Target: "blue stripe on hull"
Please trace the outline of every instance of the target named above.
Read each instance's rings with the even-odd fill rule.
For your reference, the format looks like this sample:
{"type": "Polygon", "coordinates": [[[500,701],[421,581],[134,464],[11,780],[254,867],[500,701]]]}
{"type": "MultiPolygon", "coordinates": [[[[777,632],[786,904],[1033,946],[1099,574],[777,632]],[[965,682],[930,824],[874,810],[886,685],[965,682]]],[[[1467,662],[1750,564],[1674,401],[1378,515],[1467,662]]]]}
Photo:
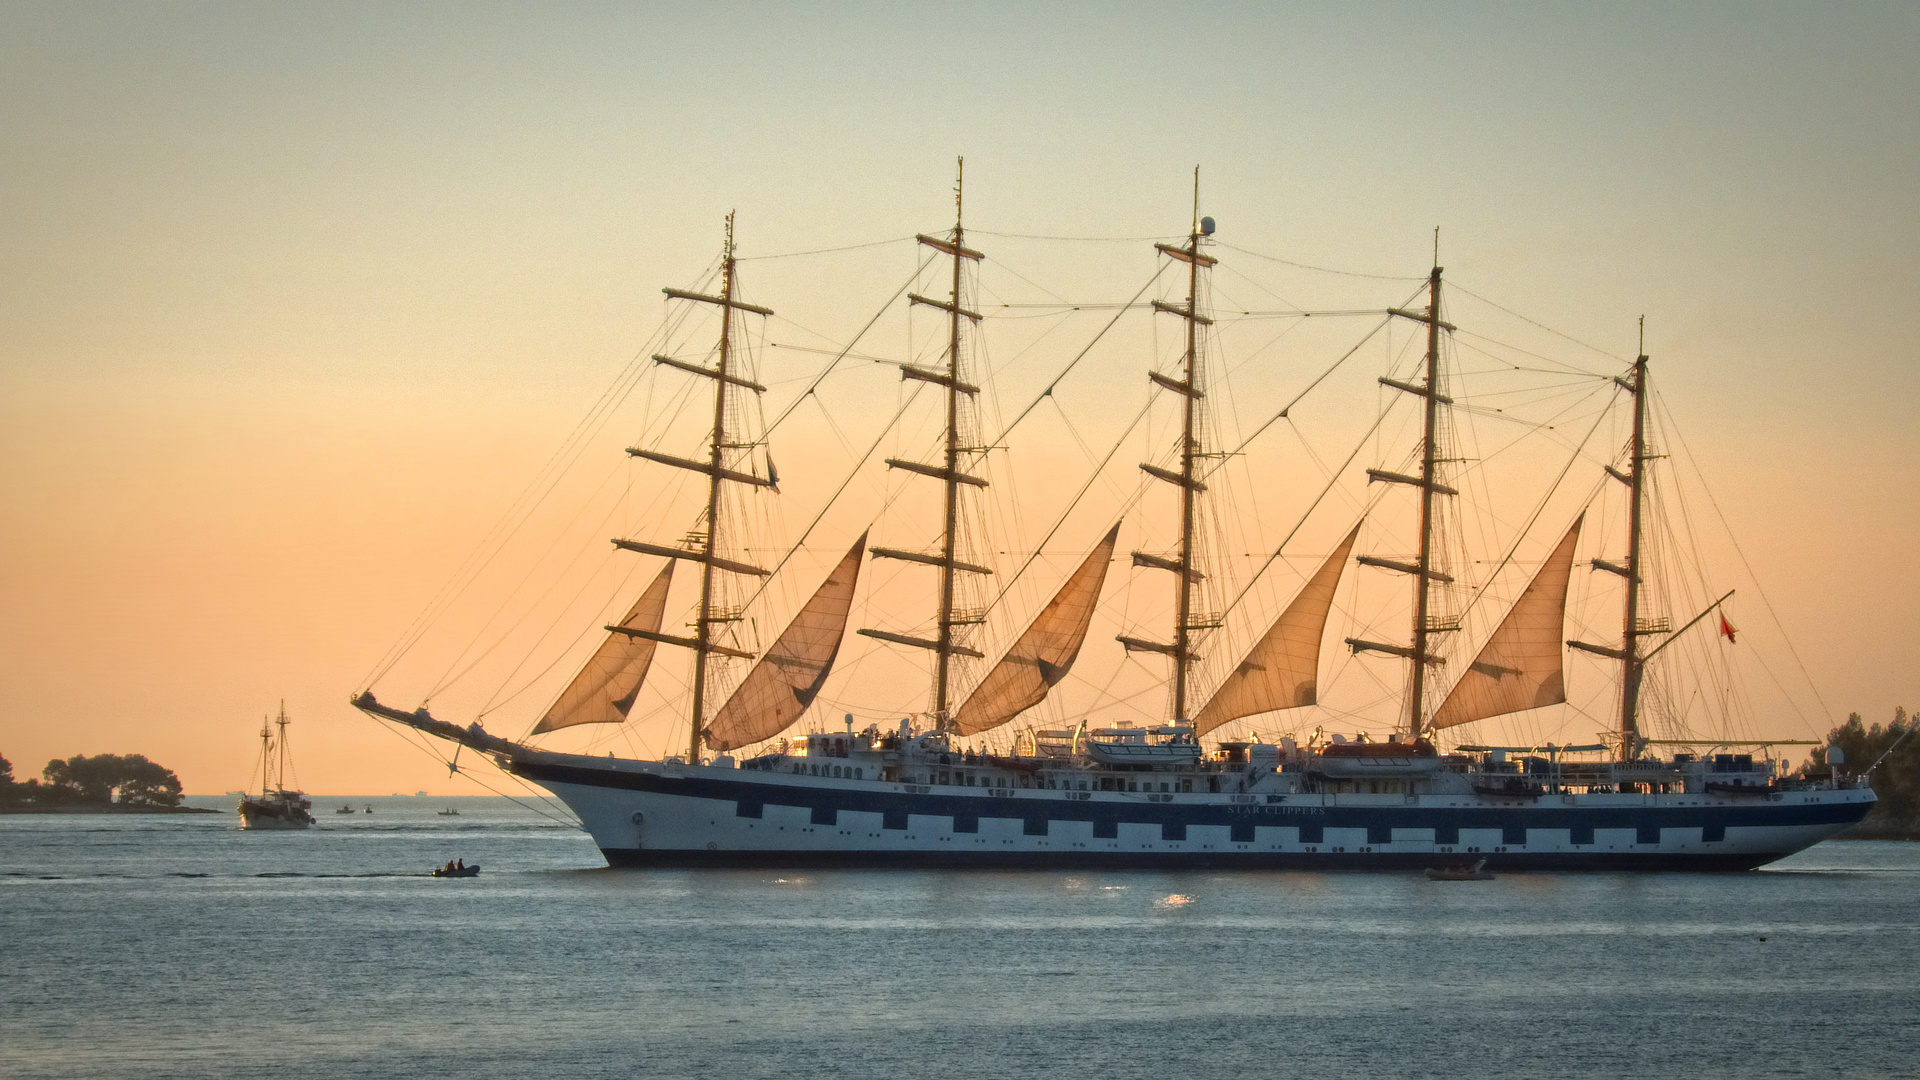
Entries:
{"type": "MultiPolygon", "coordinates": [[[[1462,829],[1500,830],[1512,837],[1505,844],[1525,843],[1524,829],[1565,830],[1587,836],[1594,829],[1634,829],[1644,843],[1658,843],[1660,829],[1723,830],[1727,827],[1843,826],[1858,822],[1870,810],[1871,802],[1744,802],[1702,806],[1572,806],[1561,804],[1453,807],[1423,806],[1321,806],[1300,795],[1278,803],[1124,803],[1106,800],[1070,801],[1067,792],[1036,792],[1032,789],[988,789],[1020,792],[1006,797],[906,793],[677,776],[522,760],[513,763],[513,771],[533,781],[736,803],[736,816],[759,817],[767,804],[808,808],[815,823],[831,822],[842,810],[882,815],[890,828],[904,828],[907,816],[948,817],[977,828],[978,818],[1022,819],[1030,836],[1046,821],[1091,822],[1095,838],[1113,838],[1119,824],[1141,824],[1176,832],[1192,826],[1246,826],[1366,829],[1370,836],[1391,836],[1394,830],[1426,830],[1455,835],[1462,829]]],[[[1569,853],[1565,858],[1580,862],[1629,857],[1621,852],[1569,853]]],[[[874,855],[889,863],[906,857],[901,851],[874,855]]]]}
{"type": "MultiPolygon", "coordinates": [[[[1331,870],[1410,871],[1461,861],[1466,856],[1425,853],[1148,852],[1051,851],[1047,852],[975,852],[892,850],[824,851],[690,851],[602,848],[610,865],[617,868],[902,869],[1101,870],[1331,870]]],[[[1790,851],[1736,854],[1634,853],[1616,851],[1588,853],[1557,852],[1485,854],[1488,871],[1745,871],[1786,856],[1790,851]]]]}

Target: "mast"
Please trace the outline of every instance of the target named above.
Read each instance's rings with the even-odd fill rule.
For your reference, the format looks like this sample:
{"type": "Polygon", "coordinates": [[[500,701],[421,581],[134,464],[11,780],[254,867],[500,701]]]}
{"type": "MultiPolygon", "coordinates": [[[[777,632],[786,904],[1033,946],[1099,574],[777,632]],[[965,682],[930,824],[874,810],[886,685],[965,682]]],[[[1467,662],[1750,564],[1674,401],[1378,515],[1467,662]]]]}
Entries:
{"type": "Polygon", "coordinates": [[[277,771],[278,779],[277,790],[285,790],[287,771],[287,745],[286,728],[290,721],[285,711],[284,699],[282,698],[276,722],[278,729],[278,766],[277,771]]]}
{"type": "Polygon", "coordinates": [[[1634,410],[1628,484],[1630,490],[1629,541],[1623,621],[1623,678],[1620,726],[1621,746],[1620,761],[1631,761],[1638,755],[1638,698],[1645,662],[1638,652],[1637,641],[1641,633],[1639,617],[1639,589],[1641,580],[1643,509],[1646,454],[1645,443],[1646,385],[1648,357],[1644,352],[1644,316],[1641,325],[1641,351],[1634,364],[1632,387],[1634,410]]]}
{"type": "Polygon", "coordinates": [[[263,725],[260,733],[263,743],[261,762],[262,772],[262,780],[261,791],[264,799],[270,791],[273,761],[273,753],[272,730],[267,720],[263,715],[263,725]]]}
{"type": "Polygon", "coordinates": [[[936,566],[939,572],[936,635],[932,640],[871,629],[859,629],[860,635],[933,651],[935,658],[932,710],[939,730],[950,728],[954,678],[953,656],[984,658],[981,652],[958,642],[956,628],[980,623],[982,617],[956,609],[956,573],[991,574],[991,569],[960,560],[959,538],[961,486],[987,488],[988,481],[962,471],[963,456],[980,450],[967,444],[963,430],[966,408],[979,389],[966,381],[961,344],[964,321],[977,322],[983,317],[965,307],[963,261],[981,261],[985,256],[965,246],[963,222],[964,157],[957,161],[955,196],[956,217],[950,241],[920,234],[917,242],[948,255],[951,260],[950,294],[946,301],[908,293],[910,305],[926,305],[946,312],[950,318],[945,370],[932,370],[909,364],[901,365],[902,379],[929,382],[945,388],[946,406],[943,465],[937,467],[898,459],[886,459],[886,466],[943,481],[943,526],[940,553],[935,555],[877,546],[869,548],[871,555],[936,566]]]}
{"type": "Polygon", "coordinates": [[[1641,322],[1641,352],[1634,363],[1631,381],[1617,377],[1614,381],[1634,398],[1634,412],[1627,473],[1607,466],[1606,473],[1629,489],[1629,524],[1628,553],[1625,566],[1594,557],[1590,566],[1620,576],[1625,580],[1622,643],[1620,649],[1571,639],[1566,644],[1578,650],[1618,660],[1622,665],[1622,690],[1619,729],[1619,762],[1633,761],[1639,751],[1638,699],[1647,658],[1638,649],[1638,638],[1666,632],[1665,620],[1642,620],[1639,613],[1640,587],[1642,582],[1643,545],[1642,541],[1646,464],[1653,456],[1647,453],[1645,434],[1648,356],[1644,352],[1644,317],[1641,322]]]}
{"type": "Polygon", "coordinates": [[[1415,585],[1415,613],[1412,638],[1414,675],[1409,702],[1408,732],[1414,738],[1421,736],[1426,663],[1429,657],[1428,641],[1431,630],[1430,611],[1432,570],[1433,506],[1437,447],[1439,332],[1438,318],[1442,269],[1437,263],[1437,250],[1436,261],[1429,278],[1428,337],[1425,378],[1423,444],[1420,492],[1420,532],[1415,585]]]}
{"type": "Polygon", "coordinates": [[[730,373],[732,308],[735,268],[733,212],[726,219],[720,302],[721,317],[710,450],[709,497],[707,507],[699,607],[695,622],[694,665],[691,701],[688,763],[700,764],[708,660],[712,650],[713,597],[715,568],[713,563],[719,537],[723,456],[726,443],[726,388],[730,373]]]}
{"type": "Polygon", "coordinates": [[[956,218],[952,236],[951,270],[945,447],[943,563],[939,569],[940,593],[934,707],[943,725],[947,721],[954,625],[954,560],[956,556],[960,441],[959,437],[962,256],[958,253],[963,244],[963,202],[964,158],[958,160],[955,194],[956,218]]]}
{"type": "Polygon", "coordinates": [[[1159,252],[1189,265],[1189,286],[1184,307],[1153,300],[1153,309],[1185,319],[1186,343],[1180,381],[1149,371],[1150,381],[1182,397],[1182,421],[1179,472],[1175,472],[1144,463],[1139,467],[1150,476],[1180,488],[1180,531],[1176,558],[1172,559],[1136,551],[1132,553],[1132,565],[1172,571],[1176,576],[1176,607],[1171,645],[1121,635],[1118,639],[1128,651],[1159,652],[1173,659],[1172,697],[1173,721],[1187,723],[1192,665],[1196,658],[1193,648],[1193,632],[1212,628],[1215,623],[1193,621],[1194,586],[1202,575],[1196,566],[1195,535],[1197,497],[1206,487],[1197,475],[1196,462],[1207,456],[1199,436],[1198,402],[1203,396],[1199,327],[1213,321],[1198,311],[1200,269],[1213,266],[1217,260],[1199,253],[1202,239],[1212,233],[1212,220],[1199,218],[1199,168],[1195,166],[1193,219],[1187,245],[1178,248],[1156,243],[1159,252]]]}
{"type": "Polygon", "coordinates": [[[713,296],[668,287],[662,290],[667,297],[717,305],[722,312],[716,368],[655,354],[655,363],[710,378],[714,385],[713,417],[707,461],[690,460],[636,447],[627,448],[628,455],[708,475],[709,480],[704,533],[689,538],[697,547],[663,545],[615,538],[615,547],[640,553],[701,563],[700,599],[691,638],[623,626],[613,632],[691,649],[695,653],[689,724],[688,763],[700,764],[710,659],[715,656],[752,659],[752,653],[715,642],[714,624],[735,621],[732,614],[716,612],[716,571],[765,577],[768,570],[720,556],[723,481],[770,489],[773,479],[729,466],[727,451],[749,449],[753,444],[729,442],[727,423],[728,394],[730,387],[762,394],[766,388],[734,371],[732,317],[735,309],[769,317],[773,311],[736,299],[737,272],[734,245],[734,214],[726,215],[720,296],[713,296]]]}
{"type": "Polygon", "coordinates": [[[1405,383],[1382,376],[1380,384],[1423,398],[1424,411],[1420,475],[1410,476],[1378,469],[1368,469],[1369,480],[1409,485],[1420,489],[1420,524],[1417,560],[1411,564],[1370,556],[1359,556],[1358,563],[1408,574],[1415,580],[1411,647],[1406,647],[1351,638],[1345,639],[1356,653],[1370,650],[1403,657],[1411,662],[1412,674],[1408,705],[1407,733],[1410,739],[1424,735],[1425,685],[1428,668],[1441,660],[1430,648],[1434,634],[1456,630],[1458,623],[1434,617],[1431,590],[1433,582],[1450,583],[1455,579],[1434,567],[1435,499],[1437,495],[1457,495],[1457,490],[1439,482],[1436,466],[1441,462],[1438,427],[1441,406],[1452,403],[1440,390],[1440,330],[1454,331],[1454,326],[1439,319],[1443,268],[1438,263],[1438,233],[1435,229],[1435,261],[1429,276],[1429,302],[1425,313],[1391,308],[1388,314],[1427,324],[1424,385],[1405,383]]]}
{"type": "Polygon", "coordinates": [[[1177,723],[1187,720],[1188,683],[1193,659],[1191,614],[1194,567],[1193,537],[1197,480],[1194,465],[1198,450],[1195,427],[1196,400],[1201,392],[1197,376],[1199,315],[1197,309],[1199,262],[1197,256],[1201,237],[1197,220],[1199,169],[1195,169],[1194,218],[1188,244],[1189,287],[1184,315],[1187,337],[1183,368],[1181,467],[1181,525],[1176,592],[1176,620],[1174,630],[1174,653],[1173,718],[1177,723]]]}

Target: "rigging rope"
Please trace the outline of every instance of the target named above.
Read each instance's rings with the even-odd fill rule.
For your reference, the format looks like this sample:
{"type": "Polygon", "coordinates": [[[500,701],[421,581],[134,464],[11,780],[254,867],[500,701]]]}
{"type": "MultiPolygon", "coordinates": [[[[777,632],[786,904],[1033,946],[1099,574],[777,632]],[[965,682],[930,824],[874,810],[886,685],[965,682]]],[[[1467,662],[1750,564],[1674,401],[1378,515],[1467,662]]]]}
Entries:
{"type": "Polygon", "coordinates": [[[1113,446],[1090,473],[1087,480],[1066,505],[1053,524],[1038,543],[1034,544],[1026,559],[1010,577],[988,605],[989,611],[997,606],[1039,556],[1045,545],[1065,522],[1069,514],[1103,473],[1107,465],[1148,412],[1161,393],[1157,385],[1149,394],[1139,413],[1115,441],[1113,446]]]}
{"type": "Polygon", "coordinates": [[[765,261],[867,249],[912,241],[915,237],[905,236],[858,244],[827,248],[756,256],[736,256],[736,262],[765,261]]]}
{"type": "Polygon", "coordinates": [[[819,386],[864,336],[892,307],[901,295],[905,294],[919,276],[933,260],[930,254],[903,283],[835,357],[781,413],[762,430],[762,437],[767,438],[797,409],[800,403],[812,395],[819,386]]]}
{"type": "Polygon", "coordinates": [[[1151,277],[1121,309],[1047,385],[1044,390],[991,440],[990,444],[997,445],[1046,398],[1051,396],[1056,387],[1113,327],[1139,297],[1154,285],[1170,263],[1161,263],[1151,277]]]}
{"type": "Polygon", "coordinates": [[[1679,444],[1728,538],[1775,625],[1780,628],[1782,639],[1800,670],[1822,711],[1830,722],[1835,714],[1825,701],[1793,643],[1758,578],[1700,469],[1698,461],[1671,418],[1663,399],[1656,395],[1655,399],[1666,422],[1661,426],[1679,444]]]}
{"type": "Polygon", "coordinates": [[[1424,276],[1384,275],[1327,268],[1293,261],[1238,247],[1221,241],[1214,240],[1220,247],[1283,265],[1329,274],[1366,279],[1390,281],[1419,281],[1423,283],[1428,279],[1424,276]]]}

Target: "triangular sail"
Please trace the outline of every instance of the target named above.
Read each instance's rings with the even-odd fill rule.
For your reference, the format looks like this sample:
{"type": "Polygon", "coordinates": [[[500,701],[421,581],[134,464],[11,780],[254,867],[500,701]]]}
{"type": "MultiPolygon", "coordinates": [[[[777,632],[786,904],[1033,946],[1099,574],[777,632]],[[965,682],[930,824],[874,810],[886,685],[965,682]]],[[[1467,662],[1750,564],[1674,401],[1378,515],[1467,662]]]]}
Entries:
{"type": "MultiPolygon", "coordinates": [[[[530,733],[538,734],[576,725],[624,722],[654,657],[657,641],[612,631],[604,642],[530,733]]],[[[661,627],[674,563],[668,562],[618,625],[630,629],[657,634],[661,627]]]]}
{"type": "Polygon", "coordinates": [[[1434,715],[1429,727],[1440,729],[1494,716],[1561,703],[1566,700],[1562,658],[1565,604],[1574,550],[1582,523],[1578,519],[1544,564],[1434,715]]]}
{"type": "Polygon", "coordinates": [[[1204,734],[1236,719],[1265,712],[1317,704],[1317,668],[1321,640],[1338,582],[1360,528],[1356,525],[1208,702],[1195,719],[1195,734],[1204,734]]]}
{"type": "Polygon", "coordinates": [[[1071,668],[1083,644],[1110,564],[1120,525],[1115,525],[972,693],[956,714],[952,730],[961,735],[973,735],[995,728],[1041,702],[1071,668]]]}
{"type": "Polygon", "coordinates": [[[774,737],[797,720],[819,693],[837,654],[851,607],[867,536],[863,534],[772,646],[765,653],[707,727],[704,742],[713,749],[726,751],[774,737]]]}

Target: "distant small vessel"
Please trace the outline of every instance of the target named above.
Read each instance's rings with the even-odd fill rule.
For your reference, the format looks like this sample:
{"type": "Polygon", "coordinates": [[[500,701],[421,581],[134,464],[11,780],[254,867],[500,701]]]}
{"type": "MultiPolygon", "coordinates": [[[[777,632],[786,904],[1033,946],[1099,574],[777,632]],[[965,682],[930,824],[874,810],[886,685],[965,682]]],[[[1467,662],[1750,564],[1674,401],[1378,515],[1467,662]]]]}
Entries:
{"type": "Polygon", "coordinates": [[[452,808],[447,808],[438,812],[438,816],[459,816],[459,810],[452,808]]]}
{"type": "Polygon", "coordinates": [[[280,830],[305,829],[317,821],[311,813],[312,804],[302,793],[287,786],[289,764],[286,729],[290,721],[285,711],[283,699],[277,719],[270,725],[264,724],[260,734],[263,742],[261,761],[261,792],[259,796],[242,795],[237,808],[244,830],[280,830]],[[279,728],[277,740],[273,729],[279,728]]]}
{"type": "Polygon", "coordinates": [[[364,812],[365,814],[369,815],[373,814],[373,808],[370,803],[365,807],[364,812]]]}
{"type": "Polygon", "coordinates": [[[1447,867],[1428,867],[1425,872],[1428,879],[1438,881],[1492,880],[1494,874],[1485,870],[1486,859],[1482,858],[1469,865],[1463,865],[1447,867]]]}
{"type": "Polygon", "coordinates": [[[335,814],[351,814],[355,812],[350,805],[343,805],[336,809],[335,814]]]}
{"type": "Polygon", "coordinates": [[[476,877],[481,869],[479,864],[468,865],[462,860],[441,867],[436,867],[431,872],[431,876],[436,878],[459,877],[476,877]]]}

